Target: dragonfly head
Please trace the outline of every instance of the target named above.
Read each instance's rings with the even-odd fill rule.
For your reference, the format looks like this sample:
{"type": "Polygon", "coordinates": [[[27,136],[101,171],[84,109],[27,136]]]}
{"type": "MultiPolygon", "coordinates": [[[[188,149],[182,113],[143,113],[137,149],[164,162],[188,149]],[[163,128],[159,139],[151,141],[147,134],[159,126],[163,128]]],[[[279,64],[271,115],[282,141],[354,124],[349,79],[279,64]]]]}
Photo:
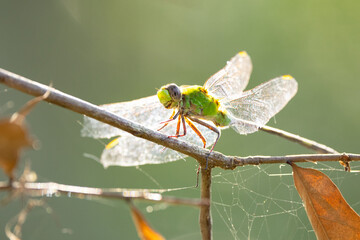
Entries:
{"type": "Polygon", "coordinates": [[[158,90],[157,95],[162,105],[164,105],[165,108],[169,109],[177,107],[182,98],[181,90],[180,89],[177,85],[172,83],[164,86],[159,89],[161,90],[158,90]]]}

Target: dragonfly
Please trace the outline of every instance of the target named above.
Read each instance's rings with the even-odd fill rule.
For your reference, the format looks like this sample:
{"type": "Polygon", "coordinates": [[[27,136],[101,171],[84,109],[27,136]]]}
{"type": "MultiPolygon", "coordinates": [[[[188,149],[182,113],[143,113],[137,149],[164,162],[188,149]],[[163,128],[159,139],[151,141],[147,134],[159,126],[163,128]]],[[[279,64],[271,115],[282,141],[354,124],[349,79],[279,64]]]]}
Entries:
{"type": "MultiPolygon", "coordinates": [[[[225,67],[210,77],[203,86],[194,85],[188,86],[178,86],[174,84],[165,85],[158,90],[156,95],[126,102],[115,103],[102,105],[103,108],[120,116],[143,125],[151,129],[161,131],[170,137],[175,137],[187,142],[205,147],[211,147],[212,151],[220,136],[222,130],[230,127],[240,134],[249,134],[257,131],[262,127],[290,101],[296,93],[298,87],[297,82],[290,74],[277,77],[259,85],[251,90],[244,91],[249,81],[252,70],[252,63],[250,57],[245,51],[241,51],[228,61],[225,67]],[[187,131],[187,125],[194,131],[187,131]],[[179,134],[182,126],[183,133],[179,134]]],[[[114,165],[125,166],[137,166],[145,164],[159,164],[184,159],[185,155],[146,140],[139,138],[119,129],[85,116],[82,131],[82,136],[96,138],[110,138],[117,137],[106,146],[100,158],[100,162],[106,167],[114,165]]]]}

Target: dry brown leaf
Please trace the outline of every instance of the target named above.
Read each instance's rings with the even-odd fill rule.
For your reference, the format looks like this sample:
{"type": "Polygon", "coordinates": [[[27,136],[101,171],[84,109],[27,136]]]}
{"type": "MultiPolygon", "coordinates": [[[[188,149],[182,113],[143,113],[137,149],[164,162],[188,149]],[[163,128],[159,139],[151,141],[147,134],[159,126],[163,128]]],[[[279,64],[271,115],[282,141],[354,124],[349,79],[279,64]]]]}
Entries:
{"type": "Polygon", "coordinates": [[[27,102],[23,108],[18,112],[14,113],[10,119],[0,119],[0,166],[9,177],[11,181],[14,177],[13,170],[17,165],[19,158],[20,153],[23,148],[32,146],[33,142],[28,135],[27,129],[24,122],[26,116],[37,103],[45,99],[50,93],[48,90],[43,96],[37,97],[27,102]]]}
{"type": "Polygon", "coordinates": [[[292,163],[294,181],[297,190],[304,203],[306,212],[315,232],[317,239],[360,239],[360,217],[348,204],[343,197],[341,193],[334,183],[324,174],[319,171],[312,169],[302,168],[292,163]]]}
{"type": "Polygon", "coordinates": [[[32,141],[29,137],[26,128],[22,125],[12,122],[8,119],[4,119],[0,121],[0,166],[9,177],[11,180],[13,177],[13,170],[17,165],[19,157],[20,152],[22,148],[32,146],[32,141]]]}
{"type": "Polygon", "coordinates": [[[130,203],[130,207],[133,219],[134,222],[139,236],[141,240],[165,240],[165,238],[150,227],[143,216],[138,209],[137,209],[131,204],[130,203]]]}

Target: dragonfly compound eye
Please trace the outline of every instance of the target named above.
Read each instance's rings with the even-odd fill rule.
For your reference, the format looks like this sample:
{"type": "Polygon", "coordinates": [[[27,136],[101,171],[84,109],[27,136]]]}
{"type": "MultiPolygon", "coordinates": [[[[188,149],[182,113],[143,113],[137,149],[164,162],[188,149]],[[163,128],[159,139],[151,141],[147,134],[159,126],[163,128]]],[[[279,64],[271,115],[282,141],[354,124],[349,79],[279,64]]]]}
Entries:
{"type": "Polygon", "coordinates": [[[181,100],[182,96],[180,88],[175,84],[170,84],[167,86],[167,90],[168,90],[171,97],[173,101],[178,102],[181,100]]]}

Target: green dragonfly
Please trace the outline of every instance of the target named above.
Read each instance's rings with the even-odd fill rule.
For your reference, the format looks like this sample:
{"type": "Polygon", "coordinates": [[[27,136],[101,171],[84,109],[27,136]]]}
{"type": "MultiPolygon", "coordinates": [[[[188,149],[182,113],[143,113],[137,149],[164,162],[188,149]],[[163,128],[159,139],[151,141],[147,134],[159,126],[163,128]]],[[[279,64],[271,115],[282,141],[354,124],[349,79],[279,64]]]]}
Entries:
{"type": "MultiPolygon", "coordinates": [[[[103,108],[116,114],[155,130],[159,130],[171,137],[177,137],[184,141],[205,147],[212,146],[211,151],[219,138],[221,130],[230,127],[240,134],[249,134],[255,132],[269,121],[274,115],[280,111],[297,92],[297,81],[289,75],[281,76],[268,81],[248,91],[243,91],[247,85],[252,71],[251,57],[244,51],[237,54],[219,71],[210,77],[203,86],[178,86],[174,84],[169,84],[160,88],[156,95],[131,101],[102,105],[103,108]],[[187,124],[193,131],[186,131],[187,124]],[[182,126],[183,132],[179,134],[182,126]]],[[[134,136],[128,133],[85,116],[82,136],[96,138],[109,138],[120,136],[108,144],[101,155],[100,162],[106,167],[111,165],[130,166],[136,166],[146,164],[157,164],[184,159],[185,155],[151,142],[134,136]]]]}

